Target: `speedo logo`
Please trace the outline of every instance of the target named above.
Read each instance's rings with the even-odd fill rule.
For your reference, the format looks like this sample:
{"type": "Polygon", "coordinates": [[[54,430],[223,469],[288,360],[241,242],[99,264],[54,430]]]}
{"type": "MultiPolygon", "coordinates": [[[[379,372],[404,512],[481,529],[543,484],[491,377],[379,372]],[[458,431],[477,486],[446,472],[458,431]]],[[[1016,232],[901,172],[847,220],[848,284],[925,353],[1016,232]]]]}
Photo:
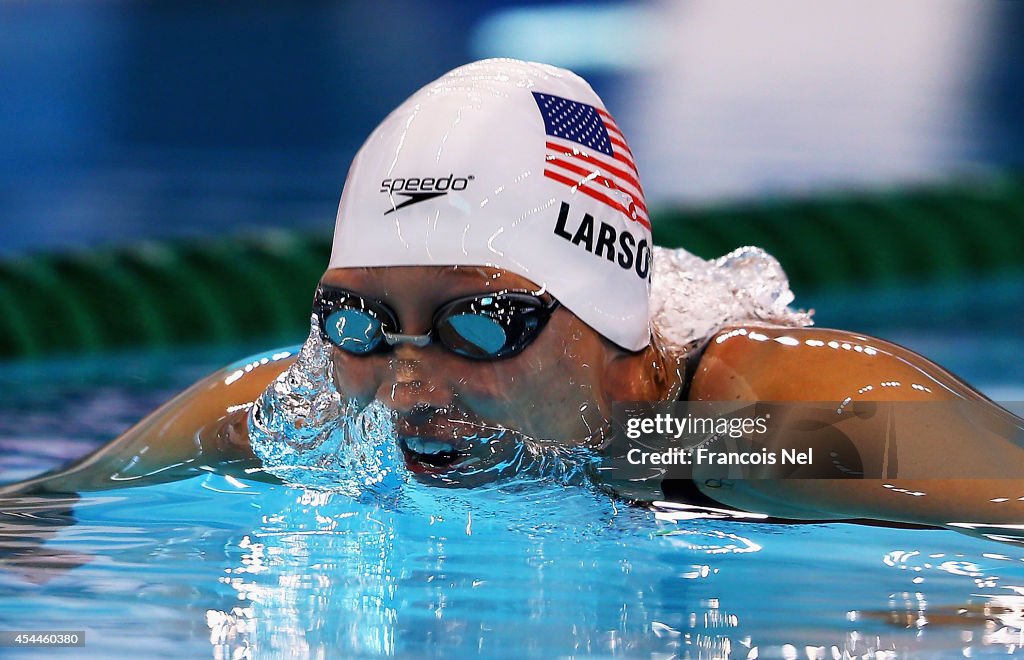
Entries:
{"type": "Polygon", "coordinates": [[[427,200],[446,195],[449,191],[461,191],[466,189],[470,181],[474,180],[476,176],[456,177],[453,173],[443,177],[386,178],[381,181],[380,193],[388,193],[392,202],[392,207],[385,211],[384,215],[427,200]],[[394,205],[396,196],[406,197],[404,201],[394,205]]]}

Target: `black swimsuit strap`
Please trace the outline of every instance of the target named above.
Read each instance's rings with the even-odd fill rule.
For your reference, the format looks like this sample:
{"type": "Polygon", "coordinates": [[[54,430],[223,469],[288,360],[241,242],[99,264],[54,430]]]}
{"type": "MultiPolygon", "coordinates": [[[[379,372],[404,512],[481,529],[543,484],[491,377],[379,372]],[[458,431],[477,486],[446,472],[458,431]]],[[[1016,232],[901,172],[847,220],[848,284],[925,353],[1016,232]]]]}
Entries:
{"type": "Polygon", "coordinates": [[[693,350],[686,355],[685,359],[683,384],[677,401],[687,401],[688,399],[692,381],[696,374],[697,369],[705,351],[710,341],[710,337],[702,340],[694,346],[693,350]]]}

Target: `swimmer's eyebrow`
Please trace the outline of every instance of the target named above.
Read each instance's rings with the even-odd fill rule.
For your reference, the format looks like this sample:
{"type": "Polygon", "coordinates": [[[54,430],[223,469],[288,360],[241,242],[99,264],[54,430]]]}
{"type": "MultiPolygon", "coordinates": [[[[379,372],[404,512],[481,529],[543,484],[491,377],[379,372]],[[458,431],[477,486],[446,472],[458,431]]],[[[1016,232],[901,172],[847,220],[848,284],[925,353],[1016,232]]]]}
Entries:
{"type": "Polygon", "coordinates": [[[332,293],[350,293],[365,297],[373,297],[368,295],[359,293],[358,291],[345,287],[328,284],[322,282],[317,285],[316,295],[318,298],[321,292],[332,293]]]}
{"type": "Polygon", "coordinates": [[[326,302],[325,298],[330,298],[344,296],[351,296],[366,301],[370,301],[390,307],[390,301],[384,296],[380,296],[374,293],[363,292],[355,288],[328,284],[320,283],[314,296],[313,304],[316,305],[326,302]]]}

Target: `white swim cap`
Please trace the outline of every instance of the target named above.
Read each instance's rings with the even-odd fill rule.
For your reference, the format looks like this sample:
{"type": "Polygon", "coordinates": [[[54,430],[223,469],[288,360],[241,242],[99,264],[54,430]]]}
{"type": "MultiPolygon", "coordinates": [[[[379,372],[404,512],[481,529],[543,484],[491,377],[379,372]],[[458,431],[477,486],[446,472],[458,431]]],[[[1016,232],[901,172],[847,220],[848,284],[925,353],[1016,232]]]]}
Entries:
{"type": "Polygon", "coordinates": [[[648,302],[652,261],[650,224],[635,165],[623,135],[593,89],[575,73],[549,65],[494,58],[459,67],[416,92],[385,119],[369,137],[352,162],[339,206],[330,268],[423,265],[466,265],[500,267],[529,279],[550,291],[563,305],[600,334],[628,350],[642,350],[650,341],[648,302]]]}

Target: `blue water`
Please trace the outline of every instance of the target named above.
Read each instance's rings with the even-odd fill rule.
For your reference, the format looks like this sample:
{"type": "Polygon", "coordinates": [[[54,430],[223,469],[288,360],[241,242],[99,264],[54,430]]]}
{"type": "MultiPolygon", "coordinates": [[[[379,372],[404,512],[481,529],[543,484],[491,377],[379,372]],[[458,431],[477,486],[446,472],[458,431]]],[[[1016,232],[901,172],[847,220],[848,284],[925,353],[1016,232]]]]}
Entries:
{"type": "MultiPolygon", "coordinates": [[[[784,525],[716,520],[673,520],[673,512],[628,507],[584,486],[513,482],[470,490],[447,490],[411,483],[389,502],[366,502],[208,474],[188,481],[88,495],[75,502],[6,501],[0,529],[0,629],[85,629],[86,648],[48,651],[39,656],[246,657],[460,656],[513,657],[788,657],[1006,655],[1024,642],[1024,549],[944,531],[904,530],[846,524],[784,525]]],[[[102,443],[205,372],[248,350],[183,351],[0,367],[0,481],[17,479],[57,465],[102,443]]],[[[940,360],[962,350],[961,340],[920,337],[940,360]]],[[[984,388],[1007,390],[1011,386],[986,372],[979,357],[969,377],[984,388]]]]}

